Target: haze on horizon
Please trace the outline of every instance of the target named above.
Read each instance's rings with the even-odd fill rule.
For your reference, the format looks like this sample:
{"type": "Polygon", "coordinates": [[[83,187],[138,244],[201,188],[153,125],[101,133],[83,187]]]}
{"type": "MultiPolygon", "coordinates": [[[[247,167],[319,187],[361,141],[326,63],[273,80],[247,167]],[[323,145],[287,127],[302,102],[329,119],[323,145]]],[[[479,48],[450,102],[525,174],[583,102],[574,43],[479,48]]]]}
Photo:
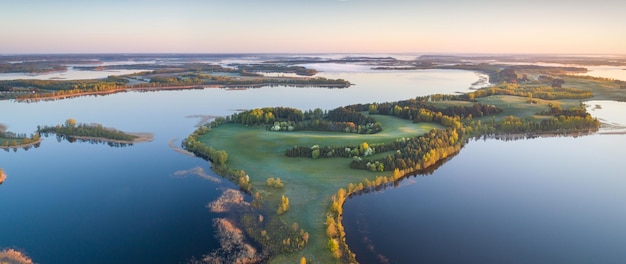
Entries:
{"type": "Polygon", "coordinates": [[[464,1],[443,0],[391,1],[367,0],[272,0],[263,1],[243,0],[170,1],[128,0],[90,1],[68,0],[51,1],[41,0],[4,0],[0,9],[0,54],[23,53],[404,53],[538,53],[561,54],[626,54],[626,19],[623,15],[624,1],[611,0],[586,1],[574,0],[541,1],[535,0],[494,1],[490,0],[464,1]]]}

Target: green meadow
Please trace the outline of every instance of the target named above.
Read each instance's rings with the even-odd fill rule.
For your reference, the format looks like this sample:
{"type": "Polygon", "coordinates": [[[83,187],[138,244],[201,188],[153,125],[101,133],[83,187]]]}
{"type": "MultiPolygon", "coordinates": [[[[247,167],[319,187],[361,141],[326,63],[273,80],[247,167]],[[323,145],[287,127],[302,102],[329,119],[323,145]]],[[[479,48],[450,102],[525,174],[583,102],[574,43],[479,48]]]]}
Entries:
{"type": "Polygon", "coordinates": [[[366,178],[372,180],[383,173],[350,169],[349,165],[351,158],[289,158],[284,155],[284,151],[295,146],[331,145],[340,146],[356,146],[364,142],[371,144],[391,142],[398,138],[422,135],[434,128],[442,128],[439,124],[423,123],[415,124],[409,121],[389,116],[375,116],[383,127],[383,131],[376,134],[367,135],[359,134],[323,132],[275,132],[266,130],[262,127],[248,127],[238,124],[224,124],[203,135],[199,138],[201,142],[218,150],[227,150],[229,167],[244,170],[248,173],[254,192],[259,192],[271,209],[277,207],[282,195],[289,198],[290,209],[279,217],[288,225],[295,223],[310,234],[310,241],[303,250],[292,254],[275,256],[271,261],[278,263],[296,263],[303,256],[315,263],[331,263],[336,261],[330,253],[327,247],[328,238],[324,232],[325,228],[324,220],[331,203],[330,197],[340,188],[344,188],[350,183],[361,182],[366,178]],[[266,181],[269,177],[280,178],[284,185],[282,189],[267,186],[266,181]]]}
{"type": "MultiPolygon", "coordinates": [[[[218,150],[225,150],[228,156],[226,167],[247,172],[253,196],[260,197],[262,205],[260,211],[266,217],[276,217],[286,226],[294,226],[294,230],[300,228],[307,232],[310,236],[304,249],[290,253],[278,253],[271,256],[270,263],[296,263],[303,257],[314,263],[333,263],[341,261],[331,254],[326,218],[329,215],[333,197],[340,188],[346,188],[350,183],[359,184],[366,179],[373,181],[378,176],[391,176],[391,172],[375,172],[349,168],[351,158],[291,158],[284,155],[285,151],[294,147],[332,146],[353,148],[365,142],[374,147],[380,143],[389,143],[404,137],[408,138],[422,135],[433,129],[440,129],[445,127],[432,123],[418,123],[386,115],[373,115],[384,130],[375,134],[360,134],[313,131],[279,132],[266,130],[264,126],[247,126],[235,123],[225,123],[198,137],[200,143],[218,150]],[[278,215],[277,210],[282,200],[282,195],[288,198],[289,209],[285,213],[278,215]],[[280,178],[285,187],[277,188],[267,183],[269,177],[280,178]]],[[[528,96],[495,94],[476,98],[477,102],[486,105],[492,105],[504,110],[496,115],[472,118],[481,122],[502,121],[505,117],[512,116],[538,123],[544,119],[554,119],[550,106],[558,105],[562,109],[578,109],[581,105],[582,99],[567,99],[549,100],[528,96]]],[[[618,99],[624,96],[624,90],[612,81],[581,77],[564,77],[567,87],[593,92],[593,96],[584,100],[592,100],[608,98],[618,99]]],[[[430,103],[441,109],[456,106],[467,107],[472,106],[473,102],[455,100],[431,101],[430,103]]],[[[263,234],[275,235],[276,230],[251,230],[263,234]]],[[[374,154],[373,158],[382,158],[392,152],[374,154]]]]}

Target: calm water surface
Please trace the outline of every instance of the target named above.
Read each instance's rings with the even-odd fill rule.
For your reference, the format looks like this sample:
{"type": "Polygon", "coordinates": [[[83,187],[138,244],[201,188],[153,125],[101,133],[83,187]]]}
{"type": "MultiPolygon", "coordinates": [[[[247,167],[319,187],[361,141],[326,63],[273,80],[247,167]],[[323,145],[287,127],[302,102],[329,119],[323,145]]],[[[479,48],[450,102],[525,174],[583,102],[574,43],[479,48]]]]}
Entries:
{"type": "Polygon", "coordinates": [[[133,92],[97,97],[84,97],[53,102],[23,103],[0,101],[0,123],[7,125],[10,131],[21,133],[33,133],[38,125],[53,125],[62,123],[70,117],[85,123],[98,123],[125,131],[154,133],[154,141],[121,148],[115,148],[100,144],[57,142],[54,136],[45,139],[38,149],[0,151],[0,167],[6,171],[8,178],[0,187],[2,222],[0,226],[0,248],[12,247],[24,250],[38,263],[179,263],[209,252],[218,247],[212,226],[212,219],[221,215],[209,212],[204,206],[218,197],[224,188],[236,188],[228,182],[215,183],[193,176],[182,177],[174,175],[178,171],[200,167],[210,173],[210,166],[200,159],[182,155],[170,149],[167,142],[177,138],[176,144],[193,131],[199,119],[187,117],[195,115],[228,115],[239,109],[272,106],[289,106],[304,109],[322,108],[329,109],[348,104],[398,100],[435,93],[450,93],[467,90],[478,78],[474,72],[454,71],[385,72],[372,75],[345,71],[324,72],[325,76],[340,76],[357,84],[348,89],[269,87],[239,91],[216,89],[140,93],[133,92]]]}
{"type": "MultiPolygon", "coordinates": [[[[347,241],[360,263],[626,263],[626,210],[626,180],[624,176],[623,158],[626,154],[626,135],[595,135],[576,138],[563,137],[513,141],[482,140],[471,142],[456,156],[430,175],[413,177],[404,180],[398,187],[354,197],[345,203],[343,223],[347,234],[347,241]]],[[[603,108],[591,112],[611,124],[626,125],[622,114],[626,109],[626,103],[595,101],[591,105],[601,104],[603,108]]]]}

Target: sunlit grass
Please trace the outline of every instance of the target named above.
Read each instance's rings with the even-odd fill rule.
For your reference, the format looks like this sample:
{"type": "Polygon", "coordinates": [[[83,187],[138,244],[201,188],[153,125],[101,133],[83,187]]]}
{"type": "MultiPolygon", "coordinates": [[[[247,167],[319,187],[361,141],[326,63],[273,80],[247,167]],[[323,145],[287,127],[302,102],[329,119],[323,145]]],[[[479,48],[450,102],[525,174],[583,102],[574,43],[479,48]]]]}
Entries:
{"type": "Polygon", "coordinates": [[[607,100],[626,101],[626,89],[620,89],[620,85],[614,81],[608,80],[594,79],[578,77],[574,76],[564,77],[565,82],[564,87],[569,87],[589,90],[593,91],[594,97],[587,100],[607,100]]]}
{"type": "Polygon", "coordinates": [[[228,150],[228,165],[232,168],[243,169],[248,173],[254,189],[273,204],[277,204],[283,194],[290,199],[290,209],[280,216],[287,224],[296,223],[311,235],[308,245],[301,251],[293,254],[276,256],[275,262],[288,263],[296,263],[303,255],[317,263],[330,263],[335,262],[327,248],[324,220],[331,201],[330,197],[340,188],[345,188],[349,183],[360,182],[366,178],[373,179],[381,173],[349,169],[350,158],[317,159],[303,158],[289,158],[284,155],[284,151],[295,146],[331,145],[336,146],[355,146],[365,142],[372,144],[393,142],[396,138],[419,136],[434,128],[442,128],[438,125],[430,123],[415,124],[409,121],[389,116],[374,116],[383,125],[383,131],[373,135],[321,132],[270,132],[261,127],[248,127],[237,124],[225,124],[200,137],[202,142],[216,149],[228,150]],[[267,186],[266,182],[269,177],[280,178],[284,185],[282,189],[267,186]]]}

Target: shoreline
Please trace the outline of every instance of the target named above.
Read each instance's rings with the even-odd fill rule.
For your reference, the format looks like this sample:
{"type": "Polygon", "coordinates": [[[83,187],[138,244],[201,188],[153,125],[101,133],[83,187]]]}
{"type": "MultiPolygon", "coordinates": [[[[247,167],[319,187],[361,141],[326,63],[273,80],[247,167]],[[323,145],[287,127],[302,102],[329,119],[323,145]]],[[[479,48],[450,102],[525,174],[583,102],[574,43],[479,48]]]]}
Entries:
{"type": "Polygon", "coordinates": [[[21,144],[13,146],[0,146],[0,149],[5,149],[7,150],[13,148],[17,149],[18,148],[30,147],[38,144],[42,142],[43,140],[43,138],[40,138],[39,140],[25,144],[21,144]]]}
{"type": "Polygon", "coordinates": [[[178,138],[174,138],[168,141],[168,145],[172,150],[184,155],[186,155],[192,157],[196,157],[196,155],[195,154],[177,146],[173,143],[178,140],[178,138]]]}
{"type": "Polygon", "coordinates": [[[118,143],[125,144],[129,144],[145,142],[150,142],[154,139],[154,135],[152,133],[138,132],[123,132],[130,135],[136,136],[136,137],[133,141],[119,140],[111,139],[98,137],[80,136],[74,136],[66,135],[64,136],[69,137],[81,140],[94,140],[103,142],[118,143]]]}
{"type": "Polygon", "coordinates": [[[165,91],[172,90],[192,90],[197,89],[199,90],[217,88],[234,89],[238,90],[241,89],[258,88],[266,86],[281,86],[304,87],[336,88],[346,88],[354,84],[343,85],[345,84],[308,84],[304,83],[300,84],[297,83],[291,84],[276,82],[270,82],[266,83],[233,84],[216,84],[200,85],[178,86],[166,86],[144,87],[127,87],[105,91],[99,91],[81,92],[73,94],[49,96],[43,96],[35,98],[18,98],[12,99],[18,102],[32,102],[56,100],[69,99],[77,97],[88,96],[109,95],[118,93],[129,92],[165,91]]]}

